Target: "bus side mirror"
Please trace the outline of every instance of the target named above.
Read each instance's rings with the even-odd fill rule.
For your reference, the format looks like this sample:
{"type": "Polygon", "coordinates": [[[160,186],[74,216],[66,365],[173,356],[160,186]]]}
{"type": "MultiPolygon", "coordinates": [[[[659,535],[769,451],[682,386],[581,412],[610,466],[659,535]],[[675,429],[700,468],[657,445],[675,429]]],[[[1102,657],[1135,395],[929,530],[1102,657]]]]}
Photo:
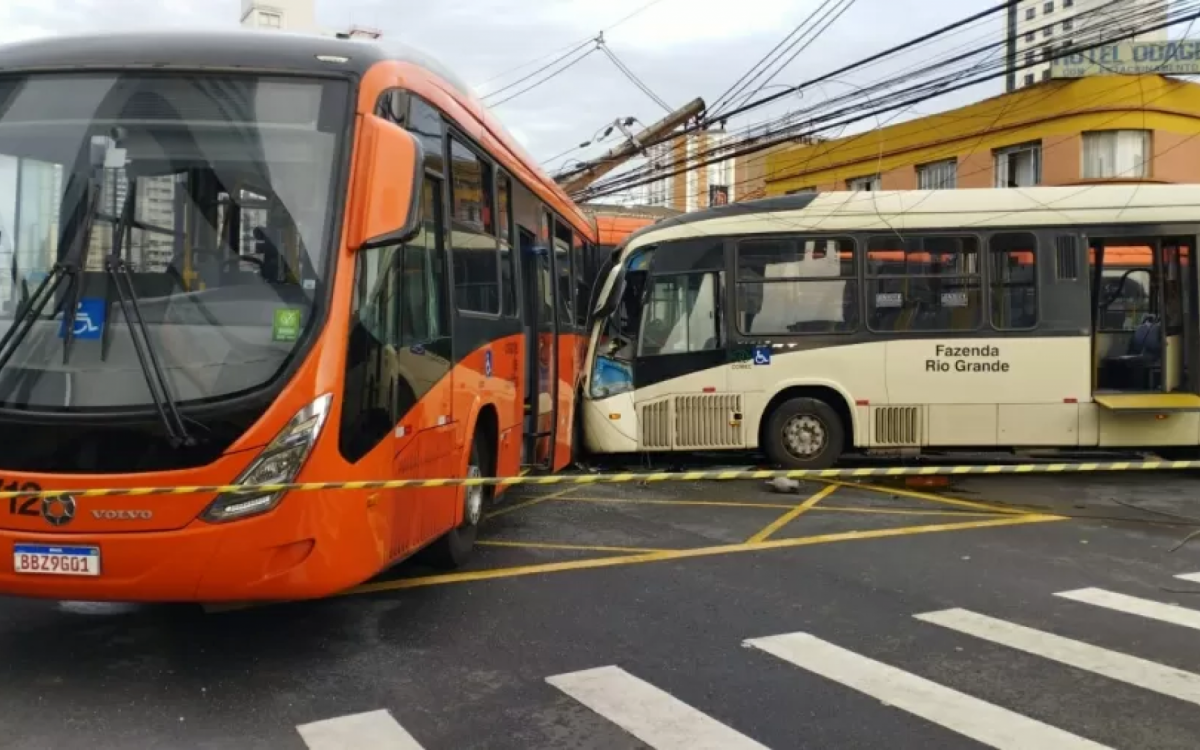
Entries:
{"type": "Polygon", "coordinates": [[[353,194],[357,196],[348,225],[348,248],[356,251],[405,242],[413,238],[422,227],[421,202],[424,178],[424,154],[421,142],[409,132],[390,122],[374,115],[366,115],[361,118],[353,194]]]}

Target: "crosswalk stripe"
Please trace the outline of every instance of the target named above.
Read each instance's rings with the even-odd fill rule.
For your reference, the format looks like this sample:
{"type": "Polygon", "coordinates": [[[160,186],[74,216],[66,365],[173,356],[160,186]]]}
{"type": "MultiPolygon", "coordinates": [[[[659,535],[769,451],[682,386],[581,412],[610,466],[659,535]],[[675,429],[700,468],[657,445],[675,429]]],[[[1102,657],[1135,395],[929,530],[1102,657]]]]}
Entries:
{"type": "Polygon", "coordinates": [[[942,611],[916,615],[917,619],[1039,656],[1165,695],[1200,705],[1200,676],[1192,673],[1034,629],[960,609],[951,609],[942,611]]]}
{"type": "Polygon", "coordinates": [[[1200,583],[1200,573],[1192,573],[1188,574],[1180,574],[1175,577],[1192,582],[1196,582],[1200,583]]]}
{"type": "Polygon", "coordinates": [[[1179,606],[1126,595],[1095,588],[1087,588],[1055,594],[1060,597],[1181,626],[1200,630],[1200,611],[1179,606]]]}
{"type": "Polygon", "coordinates": [[[1101,750],[1105,746],[850,651],[805,633],[792,633],[749,640],[748,644],[798,666],[994,748],[1021,750],[1035,747],[1062,750],[1101,750]]]}
{"type": "Polygon", "coordinates": [[[598,668],[548,677],[547,682],[593,711],[614,723],[656,750],[767,750],[767,748],[675,698],[669,694],[615,666],[598,668]]]}
{"type": "Polygon", "coordinates": [[[370,712],[349,715],[297,726],[297,730],[310,750],[423,750],[422,746],[384,709],[370,712]]]}

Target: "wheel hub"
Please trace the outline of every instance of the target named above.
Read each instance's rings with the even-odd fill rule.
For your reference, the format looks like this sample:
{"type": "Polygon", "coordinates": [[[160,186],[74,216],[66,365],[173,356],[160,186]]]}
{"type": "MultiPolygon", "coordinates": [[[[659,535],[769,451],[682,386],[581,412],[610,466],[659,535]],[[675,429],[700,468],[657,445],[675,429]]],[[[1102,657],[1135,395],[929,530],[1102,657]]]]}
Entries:
{"type": "MultiPolygon", "coordinates": [[[[464,522],[469,525],[476,525],[481,521],[485,487],[481,485],[466,486],[465,499],[464,522]]],[[[479,466],[473,464],[467,467],[467,478],[477,478],[483,476],[479,466]]]]}
{"type": "Polygon", "coordinates": [[[799,415],[791,418],[785,425],[783,429],[783,442],[789,453],[799,458],[810,458],[824,451],[828,437],[824,424],[817,417],[810,415],[799,415]]]}

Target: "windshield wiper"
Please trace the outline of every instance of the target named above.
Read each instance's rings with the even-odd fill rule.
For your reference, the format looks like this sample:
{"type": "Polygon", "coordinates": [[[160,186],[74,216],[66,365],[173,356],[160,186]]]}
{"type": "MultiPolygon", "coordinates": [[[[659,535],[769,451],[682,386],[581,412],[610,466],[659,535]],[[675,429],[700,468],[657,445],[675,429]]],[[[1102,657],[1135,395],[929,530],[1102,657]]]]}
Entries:
{"type": "MultiPolygon", "coordinates": [[[[128,227],[133,220],[134,199],[136,187],[134,181],[130,179],[120,217],[113,228],[113,242],[110,254],[105,259],[105,270],[116,294],[153,402],[173,447],[197,445],[170,393],[167,377],[151,340],[134,286],[132,273],[122,256],[123,240],[128,227]]],[[[105,328],[112,328],[109,322],[105,328]]]]}
{"type": "MultiPolygon", "coordinates": [[[[46,277],[40,282],[33,295],[23,298],[14,315],[13,323],[0,339],[0,372],[6,367],[39,318],[43,315],[46,307],[56,295],[64,280],[71,279],[72,289],[81,290],[83,262],[89,244],[94,215],[99,206],[100,192],[93,178],[89,183],[86,195],[88,205],[81,229],[74,233],[73,244],[64,255],[64,259],[55,263],[46,277]]],[[[74,301],[70,311],[73,319],[78,303],[79,290],[71,296],[74,301]]],[[[64,192],[69,192],[76,178],[73,173],[64,192]]],[[[73,326],[64,323],[67,336],[73,336],[73,326]]],[[[55,312],[63,310],[66,302],[64,298],[55,312]]],[[[64,311],[64,321],[68,320],[64,311]]]]}

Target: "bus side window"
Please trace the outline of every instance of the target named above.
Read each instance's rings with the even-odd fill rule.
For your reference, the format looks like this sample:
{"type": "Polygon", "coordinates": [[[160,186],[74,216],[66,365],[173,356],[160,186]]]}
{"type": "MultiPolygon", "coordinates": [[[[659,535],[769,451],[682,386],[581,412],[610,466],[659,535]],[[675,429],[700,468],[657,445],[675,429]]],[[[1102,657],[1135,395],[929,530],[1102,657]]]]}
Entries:
{"type": "Polygon", "coordinates": [[[559,306],[560,333],[563,329],[570,330],[574,325],[574,300],[575,296],[572,279],[572,243],[574,236],[569,226],[558,220],[554,220],[555,232],[553,239],[554,252],[557,271],[557,290],[559,306]]]}
{"type": "Polygon", "coordinates": [[[904,235],[890,234],[870,237],[868,241],[867,284],[868,328],[883,332],[924,331],[976,331],[983,323],[981,280],[977,237],[967,235],[904,235]]]}
{"type": "Polygon", "coordinates": [[[573,236],[572,252],[573,258],[573,276],[575,291],[575,323],[581,328],[585,327],[588,313],[587,305],[590,290],[589,281],[590,274],[588,272],[585,260],[585,244],[577,234],[573,236]]]}
{"type": "Polygon", "coordinates": [[[450,140],[452,190],[451,223],[452,229],[451,252],[452,250],[456,305],[459,310],[496,315],[501,312],[500,295],[500,270],[498,244],[493,223],[491,192],[491,166],[471,149],[452,136],[450,140]]]}
{"type": "Polygon", "coordinates": [[[639,351],[640,356],[678,354],[718,349],[720,345],[717,315],[717,297],[721,284],[717,273],[711,273],[655,277],[651,279],[651,291],[643,310],[641,340],[639,351]]]}
{"type": "Polygon", "coordinates": [[[515,267],[517,255],[513,250],[513,231],[511,189],[511,179],[505,174],[498,174],[496,183],[497,189],[497,233],[499,245],[501,272],[502,314],[509,317],[520,317],[517,307],[516,282],[517,275],[515,267]]]}
{"type": "Polygon", "coordinates": [[[1037,247],[1036,238],[1032,233],[1022,232],[995,233],[989,240],[988,246],[991,263],[989,284],[991,288],[991,324],[999,330],[1015,330],[1035,328],[1038,322],[1037,273],[1037,247]]]}
{"type": "Polygon", "coordinates": [[[748,335],[779,335],[844,333],[856,331],[859,325],[859,302],[855,244],[852,238],[791,238],[743,240],[738,245],[736,298],[738,331],[748,335]]]}

